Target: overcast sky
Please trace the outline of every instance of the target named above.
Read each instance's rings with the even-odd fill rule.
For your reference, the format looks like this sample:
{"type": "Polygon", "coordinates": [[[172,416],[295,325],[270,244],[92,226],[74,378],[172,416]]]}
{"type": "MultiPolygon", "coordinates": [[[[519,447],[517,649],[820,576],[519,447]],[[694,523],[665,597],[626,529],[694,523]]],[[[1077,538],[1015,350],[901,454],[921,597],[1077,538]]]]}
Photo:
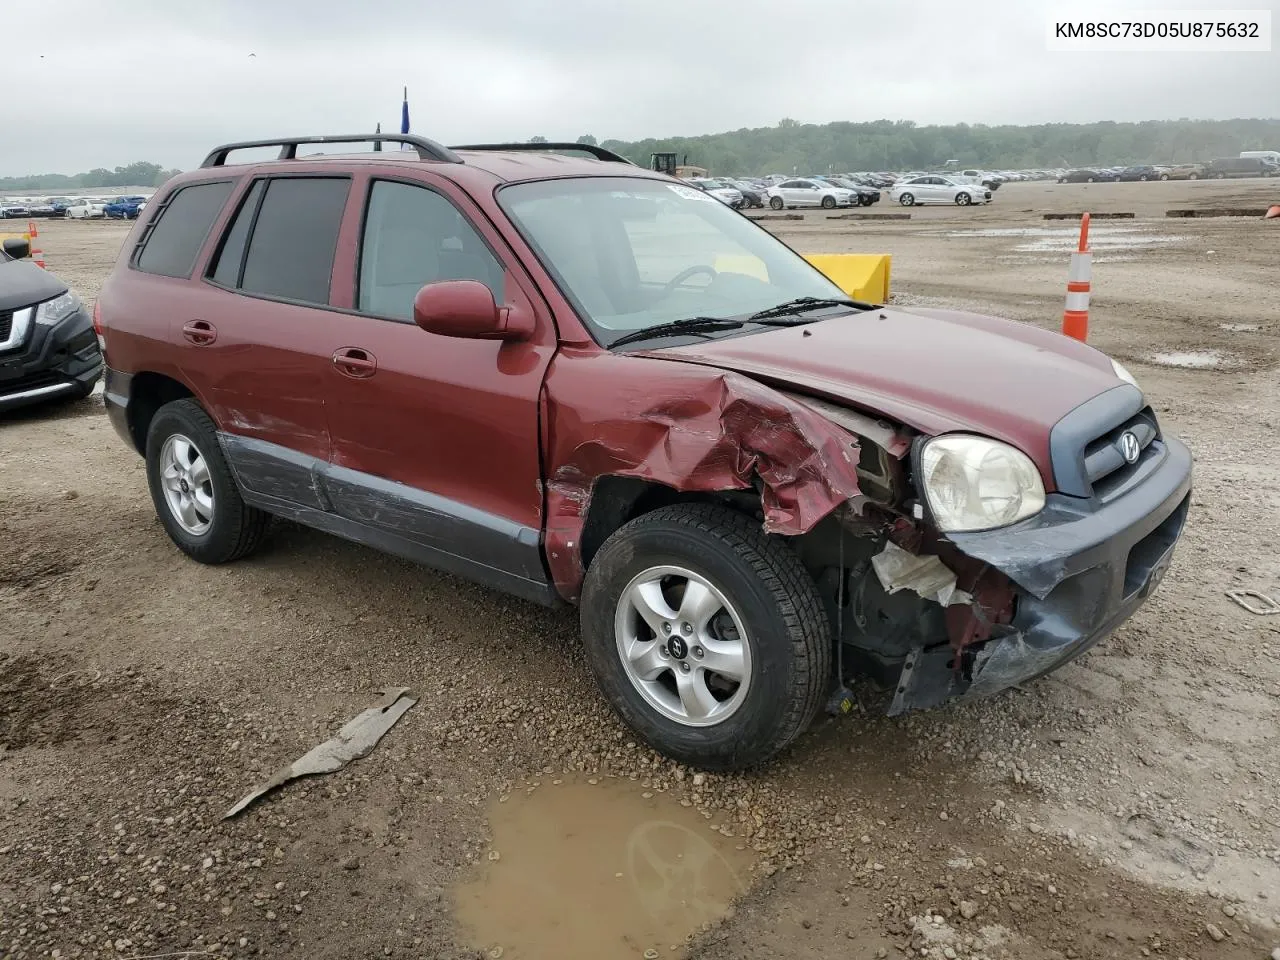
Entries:
{"type": "MultiPolygon", "coordinates": [[[[838,0],[258,0],[3,0],[0,20],[6,93],[0,95],[0,175],[80,171],[146,160],[187,168],[218,142],[282,135],[398,129],[401,87],[408,86],[414,132],[448,142],[530,138],[573,139],[586,132],[603,139],[696,134],[772,124],[784,116],[817,123],[835,120],[910,119],[920,123],[1018,123],[1280,116],[1280,53],[1050,53],[1045,51],[1045,18],[1064,4],[1017,0],[904,0],[867,4],[838,0]]],[[[1275,10],[1277,0],[1194,0],[1197,9],[1260,8],[1275,10]]],[[[1104,3],[1074,10],[1173,7],[1173,2],[1104,3]]]]}

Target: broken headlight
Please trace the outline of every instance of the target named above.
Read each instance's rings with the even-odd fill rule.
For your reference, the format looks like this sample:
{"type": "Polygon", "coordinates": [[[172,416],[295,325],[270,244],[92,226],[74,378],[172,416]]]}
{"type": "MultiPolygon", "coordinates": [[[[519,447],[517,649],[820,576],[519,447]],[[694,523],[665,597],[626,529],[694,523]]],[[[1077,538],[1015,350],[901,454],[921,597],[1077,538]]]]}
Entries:
{"type": "Polygon", "coordinates": [[[941,531],[976,531],[1006,526],[1039,512],[1045,506],[1045,490],[1038,469],[1026,455],[1012,446],[980,436],[954,434],[934,438],[924,445],[920,459],[921,485],[936,524],[941,531]]]}

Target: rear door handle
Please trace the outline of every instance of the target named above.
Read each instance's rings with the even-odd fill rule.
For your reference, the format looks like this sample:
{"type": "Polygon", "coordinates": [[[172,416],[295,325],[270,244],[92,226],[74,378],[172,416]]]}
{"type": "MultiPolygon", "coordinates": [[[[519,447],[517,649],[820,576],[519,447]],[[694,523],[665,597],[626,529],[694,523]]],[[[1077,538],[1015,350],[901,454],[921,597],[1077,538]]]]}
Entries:
{"type": "Polygon", "coordinates": [[[373,376],[377,370],[377,362],[375,356],[362,348],[354,347],[345,347],[335,351],[332,357],[332,362],[342,374],[354,378],[367,378],[373,376]]]}
{"type": "Polygon", "coordinates": [[[187,322],[182,329],[184,338],[195,345],[209,345],[215,342],[217,337],[216,328],[209,322],[197,319],[187,322]]]}

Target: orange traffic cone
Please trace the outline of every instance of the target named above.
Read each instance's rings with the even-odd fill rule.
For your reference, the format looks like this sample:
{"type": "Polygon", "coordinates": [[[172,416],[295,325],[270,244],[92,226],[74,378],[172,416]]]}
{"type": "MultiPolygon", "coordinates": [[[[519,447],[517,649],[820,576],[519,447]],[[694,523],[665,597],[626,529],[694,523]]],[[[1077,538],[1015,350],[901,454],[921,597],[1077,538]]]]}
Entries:
{"type": "Polygon", "coordinates": [[[1090,295],[1091,253],[1088,246],[1088,235],[1090,214],[1086,212],[1082,215],[1080,236],[1077,251],[1071,255],[1068,278],[1066,302],[1063,318],[1062,333],[1083,342],[1087,340],[1088,328],[1088,311],[1090,295]]]}
{"type": "Polygon", "coordinates": [[[36,265],[42,269],[47,269],[43,251],[40,249],[36,248],[31,251],[31,256],[36,265]]]}
{"type": "Polygon", "coordinates": [[[29,237],[33,239],[39,235],[36,224],[34,220],[29,220],[27,231],[29,237]]]}
{"type": "Polygon", "coordinates": [[[1264,216],[1264,219],[1280,218],[1280,205],[1274,205],[1269,208],[1267,212],[1264,216]]]}

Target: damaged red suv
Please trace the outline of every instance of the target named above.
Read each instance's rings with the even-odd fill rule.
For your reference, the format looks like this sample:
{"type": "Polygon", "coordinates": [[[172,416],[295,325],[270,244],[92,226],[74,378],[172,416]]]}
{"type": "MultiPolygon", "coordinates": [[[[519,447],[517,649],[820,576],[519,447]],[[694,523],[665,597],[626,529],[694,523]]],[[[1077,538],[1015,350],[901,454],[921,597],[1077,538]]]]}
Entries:
{"type": "Polygon", "coordinates": [[[891,689],[890,713],[991,694],[1059,667],[1109,634],[1149,596],[1166,569],[1188,513],[1191,455],[1163,431],[1132,376],[1094,348],[1032,326],[973,314],[856,303],[782,242],[706,194],[597,148],[569,145],[445,147],[423,138],[361,135],[233,144],[215,149],[199,170],[171,179],[137,223],[97,305],[106,348],[106,408],[119,434],[144,457],[154,506],[175,545],[198,562],[221,563],[251,554],[279,515],[545,604],[578,603],[584,644],[601,689],[623,720],[659,751],[695,765],[725,769],[759,763],[792,742],[849,675],[873,675],[891,689]],[[350,141],[394,141],[406,149],[345,155],[305,155],[350,141]],[[230,165],[239,148],[278,146],[278,160],[230,165]]]}

